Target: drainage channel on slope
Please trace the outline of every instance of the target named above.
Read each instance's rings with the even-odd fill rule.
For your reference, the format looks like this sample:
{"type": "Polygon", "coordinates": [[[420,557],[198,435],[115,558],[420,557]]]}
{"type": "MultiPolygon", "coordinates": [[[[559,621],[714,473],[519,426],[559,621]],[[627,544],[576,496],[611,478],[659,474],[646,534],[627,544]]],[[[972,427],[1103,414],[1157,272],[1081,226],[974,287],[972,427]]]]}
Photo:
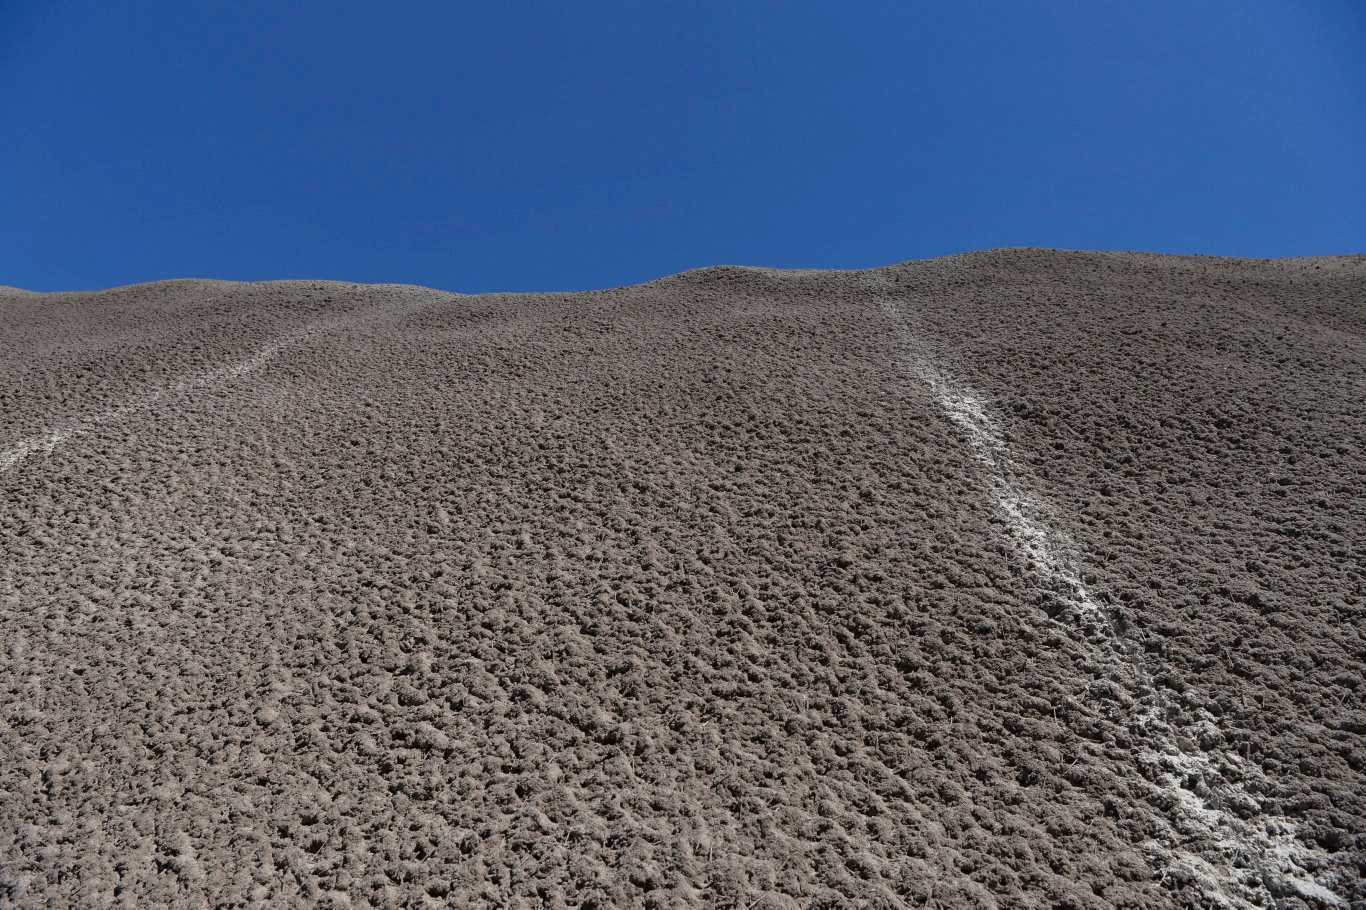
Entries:
{"type": "MultiPolygon", "coordinates": [[[[1166,794],[1182,824],[1198,832],[1213,848],[1197,853],[1184,846],[1185,837],[1172,828],[1161,841],[1143,845],[1172,871],[1179,870],[1199,884],[1209,897],[1233,908],[1278,905],[1277,895],[1292,894],[1321,905],[1346,907],[1347,903],[1309,874],[1303,866],[1324,867],[1327,854],[1301,846],[1295,839],[1296,825],[1286,817],[1262,814],[1245,821],[1220,806],[1257,804],[1237,782],[1228,780],[1208,755],[1182,750],[1177,733],[1166,720],[1166,707],[1146,668],[1131,655],[1109,614],[1092,598],[1070,554],[1075,550],[1070,540],[1050,523],[1046,505],[1026,488],[1025,480],[985,399],[963,383],[947,375],[929,355],[893,300],[884,298],[879,302],[902,347],[902,368],[930,393],[947,418],[957,427],[983,472],[1020,554],[1070,608],[1071,618],[1093,630],[1090,639],[1105,662],[1125,665],[1144,691],[1131,693],[1137,702],[1148,702],[1133,717],[1135,727],[1144,733],[1150,749],[1135,754],[1137,771],[1166,794]]],[[[1217,758],[1238,766],[1237,756],[1221,755],[1217,758]]],[[[1201,722],[1215,724],[1214,717],[1205,715],[1201,722]]]]}

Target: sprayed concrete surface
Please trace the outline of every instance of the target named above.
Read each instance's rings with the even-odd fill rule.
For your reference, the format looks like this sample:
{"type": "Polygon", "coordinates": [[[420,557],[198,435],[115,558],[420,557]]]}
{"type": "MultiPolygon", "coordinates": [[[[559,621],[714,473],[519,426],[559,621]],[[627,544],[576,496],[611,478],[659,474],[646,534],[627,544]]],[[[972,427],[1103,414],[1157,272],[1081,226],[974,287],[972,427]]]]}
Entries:
{"type": "Polygon", "coordinates": [[[1017,250],[844,273],[715,268],[605,293],[465,297],[417,288],[313,282],[170,282],[89,294],[34,295],[0,288],[0,906],[1331,907],[1366,901],[1366,547],[1366,258],[1254,261],[1017,250]]]}

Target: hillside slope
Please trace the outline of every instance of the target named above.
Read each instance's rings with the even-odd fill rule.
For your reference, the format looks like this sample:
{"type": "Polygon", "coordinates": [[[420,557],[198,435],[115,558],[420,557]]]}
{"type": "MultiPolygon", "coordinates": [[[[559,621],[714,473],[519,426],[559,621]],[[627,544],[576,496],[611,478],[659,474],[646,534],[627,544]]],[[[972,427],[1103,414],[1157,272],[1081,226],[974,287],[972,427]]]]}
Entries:
{"type": "Polygon", "coordinates": [[[1269,262],[1011,249],[851,273],[712,268],[610,292],[469,297],[401,286],[181,281],[78,294],[0,293],[0,902],[21,906],[1124,906],[1327,906],[1366,897],[1366,257],[1269,262]]]}

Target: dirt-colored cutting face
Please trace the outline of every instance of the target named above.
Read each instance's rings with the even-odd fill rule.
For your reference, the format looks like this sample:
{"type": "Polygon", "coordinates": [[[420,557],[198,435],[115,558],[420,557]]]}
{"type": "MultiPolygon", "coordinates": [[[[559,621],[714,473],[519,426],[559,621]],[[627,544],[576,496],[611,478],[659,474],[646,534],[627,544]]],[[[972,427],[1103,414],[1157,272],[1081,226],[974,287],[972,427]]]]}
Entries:
{"type": "Polygon", "coordinates": [[[1026,251],[984,253],[857,273],[710,269],[606,293],[469,297],[390,285],[174,282],[83,295],[0,294],[0,901],[22,906],[1034,906],[1295,906],[1364,900],[1366,604],[1366,258],[1255,261],[1026,251]]]}

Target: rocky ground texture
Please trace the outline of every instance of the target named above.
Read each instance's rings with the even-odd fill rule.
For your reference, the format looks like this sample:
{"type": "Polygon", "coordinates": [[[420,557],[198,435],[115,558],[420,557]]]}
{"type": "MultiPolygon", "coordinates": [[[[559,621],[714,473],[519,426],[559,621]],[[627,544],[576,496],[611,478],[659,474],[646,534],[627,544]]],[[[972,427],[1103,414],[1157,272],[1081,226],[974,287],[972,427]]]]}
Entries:
{"type": "Polygon", "coordinates": [[[405,286],[175,281],[89,294],[0,293],[0,905],[26,907],[1330,907],[1366,900],[1366,257],[1265,261],[1009,250],[849,273],[709,268],[634,287],[593,293],[464,296],[405,286]]]}

